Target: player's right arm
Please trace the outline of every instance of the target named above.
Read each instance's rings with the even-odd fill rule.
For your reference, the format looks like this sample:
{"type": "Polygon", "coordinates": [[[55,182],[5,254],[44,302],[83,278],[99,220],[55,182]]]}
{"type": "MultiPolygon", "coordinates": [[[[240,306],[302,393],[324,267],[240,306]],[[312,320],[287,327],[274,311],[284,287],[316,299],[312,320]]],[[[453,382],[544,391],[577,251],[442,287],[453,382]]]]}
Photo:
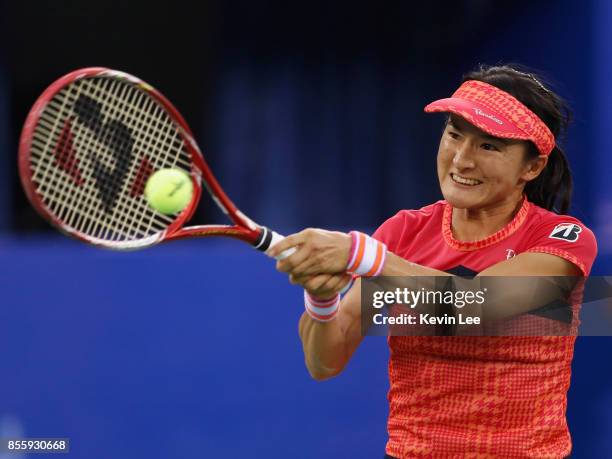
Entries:
{"type": "Polygon", "coordinates": [[[302,342],[306,365],[310,374],[314,379],[319,381],[331,378],[339,374],[345,367],[362,339],[361,326],[360,287],[360,280],[358,279],[342,300],[337,314],[334,319],[328,322],[320,322],[313,319],[305,312],[299,322],[299,334],[302,342]]]}

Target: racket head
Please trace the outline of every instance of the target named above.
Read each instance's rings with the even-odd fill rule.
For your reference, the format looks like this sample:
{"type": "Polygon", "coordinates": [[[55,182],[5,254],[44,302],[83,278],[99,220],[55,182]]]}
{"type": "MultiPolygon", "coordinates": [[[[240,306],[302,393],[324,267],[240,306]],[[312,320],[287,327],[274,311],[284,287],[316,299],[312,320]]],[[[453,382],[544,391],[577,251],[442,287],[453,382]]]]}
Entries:
{"type": "Polygon", "coordinates": [[[202,192],[202,167],[207,167],[188,126],[180,114],[164,96],[148,84],[129,74],[100,67],[93,67],[73,71],[54,82],[38,98],[28,115],[22,131],[19,148],[19,173],[25,193],[38,212],[64,233],[89,243],[114,249],[133,249],[148,246],[176,234],[196,209],[202,192]],[[191,175],[195,191],[192,200],[183,211],[172,217],[160,214],[148,206],[143,194],[146,179],[157,169],[179,167],[191,175]]]}

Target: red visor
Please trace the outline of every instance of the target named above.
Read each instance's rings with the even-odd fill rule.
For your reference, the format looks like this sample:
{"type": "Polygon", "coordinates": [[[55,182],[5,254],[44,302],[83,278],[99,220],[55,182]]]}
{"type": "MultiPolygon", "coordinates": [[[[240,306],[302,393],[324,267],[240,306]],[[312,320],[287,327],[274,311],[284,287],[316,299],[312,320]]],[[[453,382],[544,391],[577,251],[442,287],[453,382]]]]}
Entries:
{"type": "Polygon", "coordinates": [[[551,131],[540,118],[514,97],[501,89],[483,82],[474,80],[470,80],[463,83],[451,98],[441,99],[433,102],[425,107],[425,112],[449,112],[459,115],[475,126],[493,136],[503,138],[526,140],[532,141],[542,155],[549,155],[555,146],[555,140],[551,131]]]}

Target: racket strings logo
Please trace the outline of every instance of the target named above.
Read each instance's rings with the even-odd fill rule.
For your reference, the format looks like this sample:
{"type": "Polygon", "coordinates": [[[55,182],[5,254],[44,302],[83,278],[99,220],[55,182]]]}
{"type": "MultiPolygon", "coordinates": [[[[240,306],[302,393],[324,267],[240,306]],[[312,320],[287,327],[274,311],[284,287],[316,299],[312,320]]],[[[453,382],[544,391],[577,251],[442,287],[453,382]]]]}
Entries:
{"type": "Polygon", "coordinates": [[[53,152],[54,160],[54,164],[68,174],[72,179],[76,186],[81,186],[85,183],[80,167],[80,163],[76,155],[74,147],[74,136],[72,132],[72,126],[73,118],[66,119],[66,121],[59,136],[57,144],[53,152]]]}
{"type": "Polygon", "coordinates": [[[134,198],[138,196],[142,196],[144,193],[145,186],[149,177],[154,173],[154,169],[146,155],[143,155],[141,161],[141,162],[135,177],[130,190],[130,197],[134,198]]]}
{"type": "Polygon", "coordinates": [[[70,109],[71,113],[65,120],[52,150],[53,164],[70,178],[73,185],[78,188],[91,184],[101,202],[103,214],[110,216],[121,199],[123,186],[129,181],[125,197],[136,198],[143,196],[146,182],[155,169],[147,155],[136,153],[136,139],[132,130],[121,118],[113,119],[103,114],[105,105],[90,95],[80,94],[70,109]],[[91,140],[95,141],[98,145],[92,146],[91,140]],[[141,159],[136,162],[137,156],[141,159]]]}
{"type": "Polygon", "coordinates": [[[114,160],[114,167],[109,167],[99,158],[90,151],[87,156],[93,165],[93,176],[99,196],[107,213],[112,212],[120,193],[124,182],[129,172],[133,157],[133,149],[134,141],[130,129],[122,122],[116,119],[112,119],[105,122],[102,113],[102,105],[91,97],[81,94],[73,106],[73,110],[79,122],[92,131],[96,140],[109,148],[114,160]]]}
{"type": "Polygon", "coordinates": [[[582,227],[577,224],[573,223],[561,223],[556,226],[552,231],[549,236],[550,239],[564,240],[570,242],[575,242],[579,239],[579,235],[582,231],[582,227]]]}

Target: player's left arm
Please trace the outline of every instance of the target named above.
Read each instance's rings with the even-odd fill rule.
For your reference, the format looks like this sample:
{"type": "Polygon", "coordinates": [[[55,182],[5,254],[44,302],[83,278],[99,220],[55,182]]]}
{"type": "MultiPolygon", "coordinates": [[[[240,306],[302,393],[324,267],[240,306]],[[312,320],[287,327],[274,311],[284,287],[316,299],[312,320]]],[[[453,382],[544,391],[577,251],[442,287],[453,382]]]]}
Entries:
{"type": "MultiPolygon", "coordinates": [[[[298,247],[295,254],[277,262],[277,266],[280,271],[289,273],[293,282],[299,284],[316,274],[325,273],[339,273],[346,269],[351,242],[350,238],[347,234],[317,229],[309,229],[288,237],[270,250],[272,256],[291,247],[298,247]]],[[[498,263],[481,272],[479,276],[577,276],[582,274],[578,266],[567,259],[550,253],[538,253],[526,252],[507,260],[498,263]]],[[[392,253],[388,252],[386,261],[380,276],[449,276],[449,273],[417,264],[403,258],[392,253]]]]}
{"type": "MultiPolygon", "coordinates": [[[[478,316],[486,320],[499,320],[526,313],[560,300],[565,301],[582,276],[587,277],[597,253],[597,244],[594,234],[578,220],[565,216],[555,216],[533,226],[520,254],[510,259],[499,262],[481,271],[474,281],[458,278],[454,282],[455,288],[468,290],[478,289],[481,281],[485,277],[489,277],[484,282],[490,286],[486,303],[482,305],[475,304],[462,310],[468,314],[478,316]]],[[[394,256],[389,256],[382,274],[386,276],[442,275],[440,273],[428,274],[429,269],[403,261],[394,256]]]]}
{"type": "MultiPolygon", "coordinates": [[[[498,263],[480,272],[477,276],[579,276],[583,274],[579,267],[566,259],[547,253],[534,253],[526,252],[498,263]]],[[[450,276],[449,273],[410,262],[392,253],[388,253],[386,262],[380,275],[385,276],[450,276]]]]}
{"type": "MultiPolygon", "coordinates": [[[[479,276],[492,276],[497,279],[516,277],[522,277],[516,281],[516,288],[500,288],[497,301],[491,300],[483,311],[472,311],[477,315],[484,315],[493,320],[501,319],[530,311],[564,295],[571,277],[587,276],[598,249],[594,235],[586,228],[581,228],[582,234],[574,240],[553,237],[555,225],[550,223],[534,230],[528,249],[511,259],[500,262],[480,272],[479,276]],[[536,298],[531,294],[536,288],[549,296],[536,298]],[[551,284],[550,279],[559,279],[559,285],[551,284]]],[[[325,272],[340,272],[346,269],[348,254],[350,247],[350,239],[347,234],[314,229],[310,229],[289,237],[274,248],[281,251],[291,246],[297,246],[298,250],[294,255],[278,262],[278,269],[289,274],[293,282],[302,285],[316,273],[325,272]]],[[[450,276],[446,272],[419,265],[411,262],[389,252],[381,275],[386,277],[399,276],[406,278],[412,276],[450,276]]],[[[472,288],[469,281],[462,281],[466,290],[472,288]]]]}
{"type": "MultiPolygon", "coordinates": [[[[298,247],[295,254],[276,263],[280,271],[290,273],[296,283],[320,273],[337,273],[346,270],[351,241],[347,234],[316,229],[309,229],[288,237],[270,250],[272,256],[292,247],[298,247]]],[[[571,276],[586,275],[584,264],[576,257],[572,257],[573,247],[561,249],[549,244],[549,253],[535,252],[526,252],[491,266],[481,272],[479,276],[571,276]]],[[[446,272],[413,263],[389,252],[381,276],[449,276],[446,272]]]]}

